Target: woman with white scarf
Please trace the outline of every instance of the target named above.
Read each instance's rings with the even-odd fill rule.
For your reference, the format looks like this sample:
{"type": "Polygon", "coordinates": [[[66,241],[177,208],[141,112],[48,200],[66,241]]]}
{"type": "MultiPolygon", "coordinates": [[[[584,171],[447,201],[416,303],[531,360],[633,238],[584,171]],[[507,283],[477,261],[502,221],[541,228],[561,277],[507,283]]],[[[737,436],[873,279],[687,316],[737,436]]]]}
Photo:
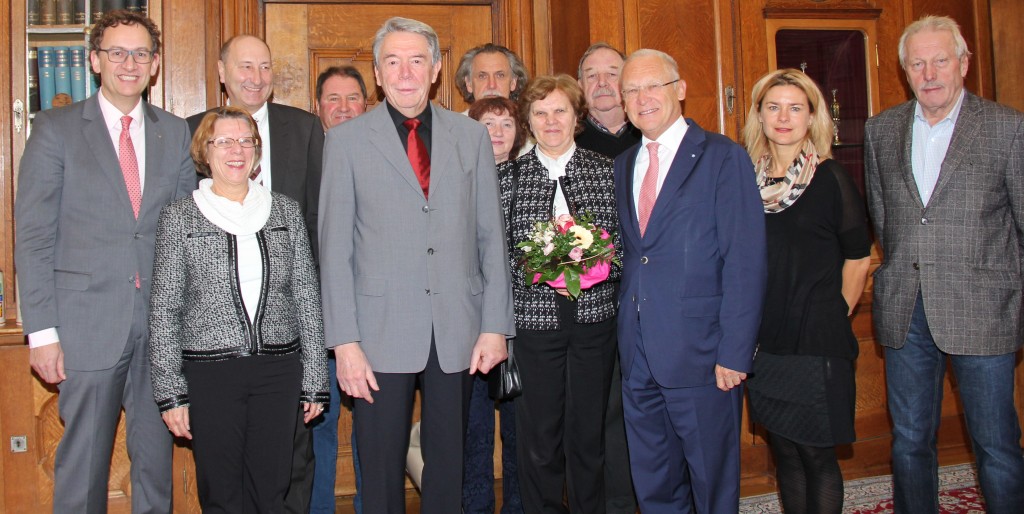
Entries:
{"type": "Polygon", "coordinates": [[[300,408],[306,422],[319,415],[329,399],[318,280],[302,215],[297,203],[250,180],[260,160],[261,141],[254,120],[242,109],[226,106],[208,114],[195,132],[190,151],[199,173],[205,177],[193,195],[172,203],[162,210],[157,232],[150,320],[150,354],[154,395],[167,426],[175,436],[191,439],[196,463],[199,499],[204,512],[282,512],[292,459],[292,438],[300,408]]]}
{"type": "Polygon", "coordinates": [[[766,215],[768,284],[753,371],[747,382],[752,418],[767,429],[774,459],[781,501],[787,514],[842,512],[843,482],[834,446],[854,442],[855,379],[854,364],[859,348],[848,319],[863,292],[870,259],[870,246],[863,200],[853,180],[838,162],[830,159],[833,125],[823,94],[808,76],[794,68],[772,72],[756,82],[743,136],[753,161],[766,215]]]}

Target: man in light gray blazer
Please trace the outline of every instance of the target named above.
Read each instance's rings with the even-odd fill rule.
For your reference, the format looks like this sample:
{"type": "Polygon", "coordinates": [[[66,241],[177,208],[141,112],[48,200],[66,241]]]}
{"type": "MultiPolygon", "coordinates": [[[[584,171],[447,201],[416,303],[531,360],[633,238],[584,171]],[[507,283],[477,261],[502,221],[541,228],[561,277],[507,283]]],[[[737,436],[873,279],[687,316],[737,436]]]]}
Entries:
{"type": "Polygon", "coordinates": [[[90,58],[93,71],[101,76],[101,91],[85,101],[38,113],[21,164],[15,209],[17,234],[15,253],[25,331],[29,336],[31,366],[43,381],[59,386],[59,410],[65,429],[56,454],[54,470],[54,513],[106,513],[108,476],[116,427],[122,406],[126,412],[128,453],[131,459],[132,513],[171,512],[171,435],[163,424],[153,397],[147,343],[147,318],[156,226],[161,207],[195,189],[196,175],[189,154],[190,135],[185,121],[140,100],[159,64],[159,30],[150,19],[125,11],[112,11],[95,24],[90,35],[90,58]]]}
{"type": "Polygon", "coordinates": [[[866,175],[870,213],[885,260],[874,276],[873,309],[877,339],[885,348],[888,405],[893,422],[893,467],[896,513],[938,512],[936,436],[940,420],[946,357],[950,357],[978,465],[981,488],[990,514],[1018,512],[1024,502],[1024,460],[1019,443],[1021,434],[1013,402],[1015,352],[1022,345],[1022,296],[1024,264],[1024,114],[980,98],[962,89],[970,55],[955,20],[930,15],[908,26],[900,41],[900,61],[917,99],[892,108],[869,120],[866,126],[866,175]]]}
{"type": "Polygon", "coordinates": [[[386,95],[386,104],[327,132],[319,214],[320,257],[326,346],[335,350],[340,387],[356,399],[354,419],[362,467],[364,512],[404,512],[404,468],[415,387],[422,389],[421,444],[423,453],[422,512],[445,514],[461,511],[464,418],[472,372],[486,372],[506,358],[505,337],[514,335],[510,282],[492,147],[485,128],[478,122],[429,103],[429,94],[441,68],[438,35],[428,26],[416,20],[392,18],[377,32],[373,47],[376,80],[386,95]]]}

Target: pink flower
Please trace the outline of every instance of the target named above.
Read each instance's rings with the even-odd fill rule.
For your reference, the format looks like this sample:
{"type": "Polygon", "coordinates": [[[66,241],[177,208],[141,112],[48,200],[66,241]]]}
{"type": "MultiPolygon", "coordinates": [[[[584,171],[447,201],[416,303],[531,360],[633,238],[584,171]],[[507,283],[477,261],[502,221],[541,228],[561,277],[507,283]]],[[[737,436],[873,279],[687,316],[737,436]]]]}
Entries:
{"type": "Polygon", "coordinates": [[[600,239],[605,240],[606,240],[610,238],[610,234],[605,229],[601,229],[600,239]]]}
{"type": "Polygon", "coordinates": [[[574,220],[572,216],[568,214],[563,214],[556,217],[555,223],[559,230],[559,232],[563,234],[567,232],[569,228],[575,225],[574,220]]]}
{"type": "Polygon", "coordinates": [[[543,249],[544,256],[545,255],[550,255],[552,251],[553,253],[554,247],[555,249],[554,243],[548,243],[543,249]]]}
{"type": "Polygon", "coordinates": [[[582,247],[578,246],[572,248],[568,254],[571,259],[577,262],[579,262],[583,256],[584,251],[582,247]]]}

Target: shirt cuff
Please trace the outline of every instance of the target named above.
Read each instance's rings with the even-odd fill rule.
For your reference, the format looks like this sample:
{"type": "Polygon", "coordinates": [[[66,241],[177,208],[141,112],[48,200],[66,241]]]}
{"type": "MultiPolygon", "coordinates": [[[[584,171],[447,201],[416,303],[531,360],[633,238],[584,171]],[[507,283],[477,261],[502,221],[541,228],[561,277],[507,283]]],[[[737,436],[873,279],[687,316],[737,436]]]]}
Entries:
{"type": "Polygon", "coordinates": [[[36,348],[60,342],[56,327],[52,327],[31,333],[28,336],[29,348],[36,348]]]}

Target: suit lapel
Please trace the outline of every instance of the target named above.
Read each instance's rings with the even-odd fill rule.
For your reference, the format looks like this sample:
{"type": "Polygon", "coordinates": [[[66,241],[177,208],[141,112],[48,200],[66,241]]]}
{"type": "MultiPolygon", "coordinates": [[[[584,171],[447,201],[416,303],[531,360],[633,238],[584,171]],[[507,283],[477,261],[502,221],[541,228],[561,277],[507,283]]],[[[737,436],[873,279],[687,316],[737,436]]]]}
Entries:
{"type": "Polygon", "coordinates": [[[923,204],[913,171],[913,152],[912,145],[914,134],[915,108],[916,99],[907,103],[908,111],[903,117],[897,119],[901,119],[901,125],[893,128],[904,135],[902,141],[901,154],[898,160],[899,170],[906,184],[908,191],[912,198],[916,201],[918,206],[923,208],[923,204]]]}
{"type": "MultiPolygon", "coordinates": [[[[422,189],[408,159],[407,154],[403,151],[404,146],[398,135],[397,130],[385,104],[383,102],[364,116],[372,116],[370,123],[370,130],[375,133],[370,139],[371,143],[378,151],[391,165],[395,172],[402,176],[411,187],[422,197],[422,189]]],[[[432,147],[433,153],[437,153],[437,149],[432,147]]],[[[433,126],[431,130],[437,130],[433,126]]]]}
{"type": "Polygon", "coordinates": [[[432,109],[431,145],[430,160],[431,160],[429,193],[431,198],[436,198],[434,194],[453,171],[460,168],[454,166],[449,162],[457,155],[456,146],[456,139],[452,133],[453,128],[431,102],[428,107],[432,109]]]}
{"type": "Polygon", "coordinates": [[[977,121],[981,105],[977,98],[966,92],[961,107],[945,157],[941,166],[939,176],[932,197],[936,196],[968,158],[972,143],[977,139],[980,125],[977,121]]]}
{"type": "Polygon", "coordinates": [[[99,107],[98,98],[95,94],[87,102],[83,109],[83,118],[85,122],[83,126],[83,136],[100,167],[101,174],[109,180],[110,186],[122,203],[122,210],[134,218],[131,202],[117,155],[117,151],[111,139],[109,130],[99,107]]]}
{"type": "Polygon", "coordinates": [[[648,232],[657,230],[656,226],[660,218],[659,213],[663,212],[677,195],[675,194],[683,185],[693,172],[703,153],[706,140],[706,132],[691,119],[686,119],[688,126],[684,137],[677,150],[658,195],[648,223],[648,232]]]}
{"type": "Polygon", "coordinates": [[[145,119],[144,131],[146,142],[146,157],[145,184],[139,216],[140,220],[153,209],[159,210],[161,206],[161,199],[167,197],[158,190],[163,184],[161,180],[161,174],[165,172],[164,155],[165,146],[163,126],[159,122],[158,118],[148,103],[143,102],[143,115],[145,119]]]}
{"type": "Polygon", "coordinates": [[[288,181],[283,177],[285,171],[289,166],[289,161],[285,136],[290,133],[289,118],[280,114],[273,103],[268,101],[267,126],[270,132],[271,166],[271,188],[274,192],[285,194],[284,187],[288,181]],[[275,181],[275,176],[280,178],[275,181]]]}

